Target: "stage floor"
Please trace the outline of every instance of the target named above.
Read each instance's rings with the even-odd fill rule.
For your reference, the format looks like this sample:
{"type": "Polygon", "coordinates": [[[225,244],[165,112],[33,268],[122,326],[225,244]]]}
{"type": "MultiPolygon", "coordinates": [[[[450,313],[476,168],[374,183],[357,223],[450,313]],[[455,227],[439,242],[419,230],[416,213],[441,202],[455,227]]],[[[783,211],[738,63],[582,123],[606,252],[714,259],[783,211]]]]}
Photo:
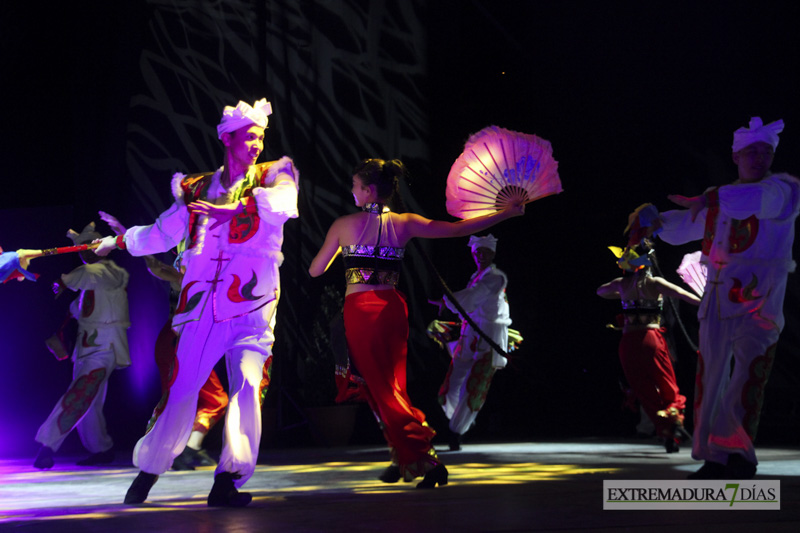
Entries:
{"type": "Polygon", "coordinates": [[[174,532],[324,532],[347,531],[414,532],[649,531],[657,532],[732,531],[800,531],[800,449],[768,447],[758,448],[760,463],[756,480],[780,479],[781,511],[732,510],[728,511],[603,511],[602,480],[681,480],[699,466],[684,448],[678,454],[667,454],[654,441],[581,439],[561,442],[466,444],[461,452],[439,452],[450,472],[450,484],[431,490],[417,490],[414,484],[383,484],[375,478],[387,464],[387,450],[375,447],[315,448],[265,451],[260,458],[257,470],[244,489],[253,493],[254,501],[245,509],[207,508],[205,500],[213,481],[213,467],[187,472],[167,472],[152,489],[148,503],[134,507],[120,504],[136,473],[127,454],[120,453],[116,464],[98,468],[74,467],[75,457],[56,456],[56,466],[49,472],[32,468],[32,458],[0,461],[0,529],[30,532],[46,531],[117,532],[151,531],[174,532]]]}

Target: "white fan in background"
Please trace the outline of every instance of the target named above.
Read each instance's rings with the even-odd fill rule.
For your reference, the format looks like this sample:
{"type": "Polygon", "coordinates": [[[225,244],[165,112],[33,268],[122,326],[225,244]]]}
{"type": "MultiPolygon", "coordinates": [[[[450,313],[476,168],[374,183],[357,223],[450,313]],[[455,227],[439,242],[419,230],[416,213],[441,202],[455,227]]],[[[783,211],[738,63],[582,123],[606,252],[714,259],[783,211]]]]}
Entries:
{"type": "Polygon", "coordinates": [[[685,283],[690,287],[702,298],[707,278],[707,266],[701,262],[701,250],[684,256],[680,265],[677,270],[677,272],[685,283]]]}
{"type": "Polygon", "coordinates": [[[466,143],[463,152],[454,163],[447,178],[446,205],[448,213],[458,218],[467,219],[496,212],[516,202],[527,203],[563,191],[558,173],[558,163],[552,158],[552,147],[548,141],[534,135],[507,130],[496,126],[489,126],[471,136],[466,143]]]}

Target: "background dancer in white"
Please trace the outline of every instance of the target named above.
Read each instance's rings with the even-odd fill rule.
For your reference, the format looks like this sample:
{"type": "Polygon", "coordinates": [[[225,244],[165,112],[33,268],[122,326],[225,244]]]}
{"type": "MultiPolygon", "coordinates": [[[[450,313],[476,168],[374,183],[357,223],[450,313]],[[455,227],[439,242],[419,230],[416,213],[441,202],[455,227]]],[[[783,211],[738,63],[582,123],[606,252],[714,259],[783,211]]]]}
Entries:
{"type": "MultiPolygon", "coordinates": [[[[54,454],[72,429],[77,429],[82,443],[92,454],[77,463],[83,467],[114,462],[113,441],[108,434],[103,410],[109,377],[115,369],[129,366],[131,362],[128,348],[127,329],[130,325],[127,292],[129,273],[109,259],[101,259],[91,251],[79,252],[84,264],[63,275],[52,286],[57,297],[67,289],[79,292],[79,296],[70,304],[70,314],[78,320],[78,335],[72,355],[74,365],[72,383],[37,432],[36,441],[42,444],[33,466],[40,469],[48,469],[54,466],[54,454]]],[[[70,229],[67,235],[76,245],[88,243],[100,237],[92,221],[80,234],[70,229]]],[[[53,351],[57,358],[66,358],[67,354],[61,348],[53,351]]]]}
{"type": "MultiPolygon", "coordinates": [[[[452,362],[439,392],[439,402],[450,422],[449,448],[454,452],[460,449],[463,435],[473,424],[486,398],[495,370],[506,367],[507,359],[493,348],[463,319],[460,338],[452,351],[452,362]]],[[[468,245],[477,268],[466,288],[452,294],[481,330],[499,346],[505,348],[508,344],[508,328],[511,322],[506,294],[507,276],[493,264],[496,253],[497,239],[491,234],[481,237],[471,236],[468,245]]],[[[430,302],[441,309],[444,304],[455,313],[459,312],[446,296],[441,300],[430,302]]]]}

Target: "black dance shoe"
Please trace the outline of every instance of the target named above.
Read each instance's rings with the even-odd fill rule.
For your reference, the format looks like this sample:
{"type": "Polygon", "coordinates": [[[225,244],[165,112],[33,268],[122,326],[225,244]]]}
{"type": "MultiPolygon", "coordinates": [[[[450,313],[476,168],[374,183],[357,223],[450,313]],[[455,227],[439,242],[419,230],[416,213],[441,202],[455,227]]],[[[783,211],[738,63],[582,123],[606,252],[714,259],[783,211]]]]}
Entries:
{"type": "Polygon", "coordinates": [[[142,503],[146,500],[150,490],[158,479],[158,475],[147,473],[141,470],[127,491],[124,501],[125,504],[138,504],[142,503]]]}
{"type": "Polygon", "coordinates": [[[417,489],[430,489],[435,488],[437,484],[441,486],[447,485],[448,481],[448,471],[444,465],[440,463],[433,469],[427,472],[422,481],[417,484],[417,489]]]}
{"type": "Polygon", "coordinates": [[[715,480],[728,479],[727,466],[720,463],[711,461],[706,461],[700,469],[693,473],[688,475],[686,479],[699,480],[715,480]]]}
{"type": "Polygon", "coordinates": [[[677,438],[673,437],[666,437],[664,442],[665,446],[666,453],[675,453],[679,451],[679,442],[677,438]]]}
{"type": "Polygon", "coordinates": [[[192,448],[192,456],[193,454],[192,463],[195,466],[216,466],[217,462],[211,457],[205,449],[193,450],[192,448]]]}
{"type": "Polygon", "coordinates": [[[195,467],[200,466],[216,466],[217,464],[204,449],[195,450],[187,445],[182,452],[174,459],[172,467],[173,470],[195,470],[195,467]]]}
{"type": "Polygon", "coordinates": [[[76,462],[76,465],[81,466],[91,466],[107,464],[113,463],[115,458],[114,450],[110,449],[109,450],[102,452],[92,454],[86,458],[76,462]]]}
{"type": "Polygon", "coordinates": [[[727,472],[727,479],[736,480],[746,480],[753,479],[757,469],[756,465],[750,462],[741,455],[737,453],[729,455],[728,461],[726,466],[727,472]]]}
{"type": "Polygon", "coordinates": [[[398,465],[392,464],[385,469],[378,477],[379,480],[385,483],[394,483],[398,482],[401,478],[401,473],[398,465]]]}
{"type": "Polygon", "coordinates": [[[207,503],[209,507],[243,507],[249,504],[252,500],[252,494],[245,492],[239,492],[234,485],[234,480],[241,476],[226,472],[216,474],[214,484],[208,496],[207,503]]]}
{"type": "Polygon", "coordinates": [[[51,448],[46,446],[42,446],[39,451],[37,456],[34,462],[33,466],[38,469],[51,469],[54,465],[54,452],[51,448]]]}
{"type": "Polygon", "coordinates": [[[193,463],[193,456],[190,451],[191,449],[187,446],[179,455],[174,458],[172,466],[172,470],[181,471],[195,470],[195,467],[193,463]]]}

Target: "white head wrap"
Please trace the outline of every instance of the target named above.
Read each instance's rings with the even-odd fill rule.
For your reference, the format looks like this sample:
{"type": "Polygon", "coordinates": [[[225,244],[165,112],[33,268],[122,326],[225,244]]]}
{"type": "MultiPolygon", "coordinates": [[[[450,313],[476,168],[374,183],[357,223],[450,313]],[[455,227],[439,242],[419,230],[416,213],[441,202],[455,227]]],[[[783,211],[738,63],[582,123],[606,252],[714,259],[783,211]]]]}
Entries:
{"type": "Polygon", "coordinates": [[[469,240],[468,245],[473,253],[474,253],[477,248],[487,248],[493,251],[496,251],[496,247],[498,240],[497,238],[490,234],[480,237],[475,236],[471,236],[469,240]]]}
{"type": "Polygon", "coordinates": [[[732,148],[732,152],[736,152],[756,142],[764,142],[772,146],[775,150],[779,142],[778,134],[784,130],[784,124],[782,120],[778,120],[769,124],[764,125],[760,117],[751,117],[748,128],[740,128],[735,131],[733,135],[734,138],[732,148]]]}
{"type": "Polygon", "coordinates": [[[66,236],[72,240],[75,245],[83,244],[92,242],[93,240],[103,238],[95,229],[95,222],[91,222],[83,228],[80,234],[73,230],[69,229],[66,236]]]}
{"type": "Polygon", "coordinates": [[[257,100],[252,106],[240,100],[236,107],[227,106],[224,108],[221,120],[217,127],[218,137],[221,139],[222,134],[232,132],[249,125],[253,124],[266,129],[268,122],[268,117],[272,112],[271,104],[265,99],[257,100]]]}

